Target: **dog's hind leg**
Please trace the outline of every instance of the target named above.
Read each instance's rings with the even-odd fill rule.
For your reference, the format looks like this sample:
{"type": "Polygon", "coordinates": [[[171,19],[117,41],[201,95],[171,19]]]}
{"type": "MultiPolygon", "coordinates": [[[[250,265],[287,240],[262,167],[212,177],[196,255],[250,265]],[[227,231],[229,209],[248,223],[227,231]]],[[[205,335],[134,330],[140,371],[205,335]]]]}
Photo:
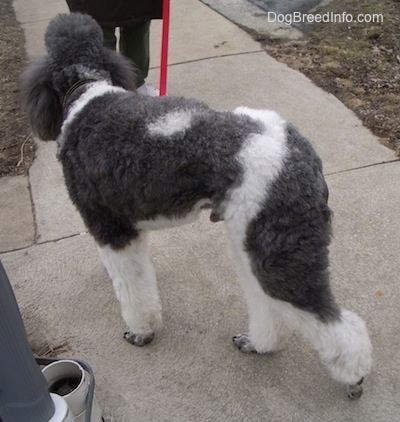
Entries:
{"type": "Polygon", "coordinates": [[[151,342],[154,337],[154,331],[161,326],[161,308],[157,286],[155,270],[148,253],[148,236],[146,232],[141,232],[138,236],[133,239],[124,248],[116,249],[108,245],[99,246],[99,252],[102,260],[112,280],[116,296],[120,302],[121,306],[122,316],[129,329],[124,336],[127,341],[137,346],[143,346],[151,342]]]}
{"type": "Polygon", "coordinates": [[[289,325],[305,337],[311,344],[318,353],[322,361],[328,369],[333,379],[346,385],[349,398],[357,398],[361,396],[362,392],[361,384],[364,377],[370,372],[371,366],[371,355],[372,349],[369,337],[364,321],[354,313],[346,310],[340,310],[337,318],[327,321],[323,321],[315,314],[295,308],[288,304],[284,304],[285,309],[283,314],[289,325]]]}
{"type": "Polygon", "coordinates": [[[254,352],[259,353],[265,353],[277,351],[282,349],[286,346],[290,339],[293,331],[287,324],[280,313],[275,309],[273,300],[262,290],[260,284],[252,271],[249,258],[243,247],[241,239],[237,234],[237,227],[235,222],[226,222],[227,233],[230,240],[230,250],[232,258],[235,263],[240,283],[244,293],[247,305],[249,317],[249,326],[248,331],[243,334],[236,335],[233,339],[234,344],[243,352],[248,353],[254,352]]]}
{"type": "MultiPolygon", "coordinates": [[[[363,377],[370,372],[371,362],[371,345],[366,327],[361,318],[351,312],[342,310],[337,306],[329,288],[328,280],[313,284],[305,279],[289,280],[293,275],[288,270],[295,259],[295,255],[281,268],[268,267],[269,271],[263,273],[259,266],[256,276],[254,263],[255,255],[250,257],[249,246],[245,247],[242,235],[238,236],[238,226],[231,222],[226,222],[233,258],[236,264],[240,281],[247,301],[249,317],[249,329],[247,333],[236,336],[233,341],[240,350],[246,352],[267,352],[279,349],[283,343],[289,339],[291,332],[296,331],[303,335],[315,349],[335,380],[346,385],[349,398],[360,398],[362,391],[361,384],[363,377]]],[[[327,277],[327,273],[323,271],[321,277],[327,277]]]]}

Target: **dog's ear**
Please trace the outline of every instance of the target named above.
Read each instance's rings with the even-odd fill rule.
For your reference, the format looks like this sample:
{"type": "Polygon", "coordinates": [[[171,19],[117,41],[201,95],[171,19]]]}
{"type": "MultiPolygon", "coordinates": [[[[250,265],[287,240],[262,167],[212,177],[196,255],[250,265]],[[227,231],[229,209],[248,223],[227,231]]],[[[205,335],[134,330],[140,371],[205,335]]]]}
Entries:
{"type": "Polygon", "coordinates": [[[111,50],[105,47],[104,52],[104,66],[106,70],[110,73],[112,84],[116,86],[119,86],[127,90],[135,91],[136,87],[135,79],[136,71],[134,64],[129,60],[120,54],[118,54],[111,50]]]}
{"type": "Polygon", "coordinates": [[[22,75],[21,82],[21,90],[23,106],[27,112],[33,134],[37,135],[44,140],[55,140],[61,131],[62,120],[63,116],[62,105],[60,97],[52,86],[49,71],[49,57],[45,55],[36,60],[31,63],[22,75]]]}

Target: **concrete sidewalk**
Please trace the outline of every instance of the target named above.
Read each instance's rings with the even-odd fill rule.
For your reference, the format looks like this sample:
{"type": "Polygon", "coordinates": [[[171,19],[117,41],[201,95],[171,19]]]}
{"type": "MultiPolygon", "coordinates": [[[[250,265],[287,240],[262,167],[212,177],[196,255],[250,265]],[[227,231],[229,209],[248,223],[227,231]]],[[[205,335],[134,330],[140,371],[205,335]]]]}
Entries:
{"type": "MultiPolygon", "coordinates": [[[[96,380],[96,395],[107,421],[370,421],[398,421],[400,417],[400,330],[397,315],[400,308],[400,227],[399,223],[400,164],[392,152],[380,145],[378,141],[344,105],[331,95],[314,86],[306,77],[269,57],[250,36],[223,17],[197,0],[173,0],[172,5],[170,59],[168,94],[197,98],[218,109],[232,109],[240,105],[275,109],[292,122],[310,139],[322,158],[330,191],[330,203],[335,213],[331,263],[333,289],[343,306],[357,312],[367,323],[374,349],[374,371],[365,381],[364,396],[357,402],[347,400],[344,388],[332,381],[306,342],[294,336],[289,349],[274,355],[242,355],[231,343],[231,337],[246,329],[247,318],[245,306],[232,264],[227,256],[223,225],[209,223],[207,214],[193,225],[152,233],[152,254],[157,271],[163,307],[164,326],[150,346],[136,349],[121,338],[125,327],[110,282],[97,256],[96,247],[67,196],[60,168],[55,158],[55,143],[38,142],[38,153],[28,177],[0,178],[0,258],[13,285],[31,343],[36,347],[48,344],[54,347],[67,341],[68,346],[62,356],[85,359],[94,369],[96,380]]],[[[67,11],[66,3],[41,0],[14,0],[15,11],[26,32],[28,54],[33,56],[43,52],[43,34],[50,19],[57,13],[67,11]]],[[[155,21],[152,30],[152,67],[150,79],[157,86],[161,24],[155,21]]]]}

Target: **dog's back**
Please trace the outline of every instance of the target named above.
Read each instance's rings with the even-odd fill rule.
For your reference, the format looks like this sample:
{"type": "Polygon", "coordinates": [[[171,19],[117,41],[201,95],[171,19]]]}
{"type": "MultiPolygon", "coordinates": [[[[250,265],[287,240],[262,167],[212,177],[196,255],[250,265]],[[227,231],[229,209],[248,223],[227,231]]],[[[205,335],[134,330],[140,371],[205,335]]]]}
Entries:
{"type": "Polygon", "coordinates": [[[119,92],[101,96],[90,101],[63,129],[58,141],[60,145],[59,156],[63,166],[66,183],[74,201],[82,212],[89,202],[92,206],[97,203],[104,207],[111,203],[113,209],[129,218],[133,225],[137,221],[154,219],[158,217],[184,217],[198,201],[207,200],[216,209],[224,199],[230,187],[239,183],[243,171],[237,158],[238,152],[251,134],[259,134],[263,131],[260,124],[246,116],[225,112],[216,112],[198,102],[181,98],[155,99],[128,92],[119,92]]]}

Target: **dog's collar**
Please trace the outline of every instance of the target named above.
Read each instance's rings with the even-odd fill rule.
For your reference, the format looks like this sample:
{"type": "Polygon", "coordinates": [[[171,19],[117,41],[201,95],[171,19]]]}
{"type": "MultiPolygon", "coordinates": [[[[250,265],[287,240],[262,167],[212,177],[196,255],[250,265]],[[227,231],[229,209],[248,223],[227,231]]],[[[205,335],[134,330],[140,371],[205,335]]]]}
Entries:
{"type": "Polygon", "coordinates": [[[66,109],[66,106],[69,99],[76,90],[85,85],[89,83],[91,83],[99,81],[99,79],[91,78],[84,78],[86,79],[81,79],[76,82],[69,88],[64,97],[62,105],[64,110],[66,109]]]}

